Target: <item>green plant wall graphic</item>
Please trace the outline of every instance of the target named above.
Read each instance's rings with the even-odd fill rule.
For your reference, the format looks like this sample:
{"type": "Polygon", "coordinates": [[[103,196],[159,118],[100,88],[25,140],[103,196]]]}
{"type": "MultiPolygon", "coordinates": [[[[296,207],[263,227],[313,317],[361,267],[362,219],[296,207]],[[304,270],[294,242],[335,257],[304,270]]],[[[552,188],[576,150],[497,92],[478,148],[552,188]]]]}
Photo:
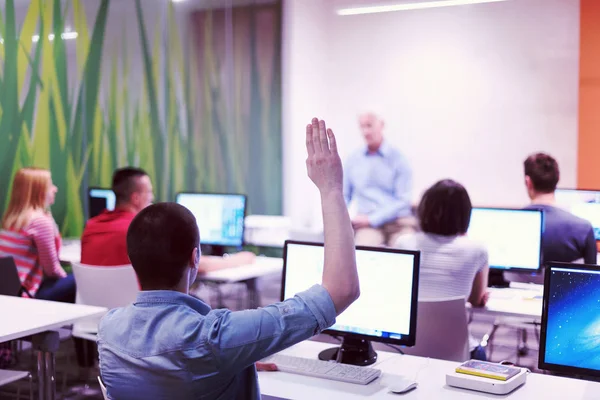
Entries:
{"type": "Polygon", "coordinates": [[[0,19],[0,210],[4,210],[9,196],[12,177],[19,167],[32,165],[50,168],[59,192],[52,210],[64,236],[78,236],[84,227],[86,211],[85,199],[88,186],[109,187],[113,170],[119,166],[136,165],[147,170],[153,180],[157,201],[172,201],[176,192],[186,190],[248,193],[252,213],[281,213],[281,130],[280,5],[193,12],[188,18],[191,28],[182,33],[181,18],[170,1],[124,0],[31,0],[24,17],[18,22],[15,0],[7,0],[0,19]],[[128,14],[115,22],[111,7],[129,5],[128,14]],[[122,37],[137,40],[106,40],[116,27],[122,37]],[[70,43],[61,39],[71,28],[78,37],[70,43]],[[149,7],[161,8],[149,13],[149,7]]]}

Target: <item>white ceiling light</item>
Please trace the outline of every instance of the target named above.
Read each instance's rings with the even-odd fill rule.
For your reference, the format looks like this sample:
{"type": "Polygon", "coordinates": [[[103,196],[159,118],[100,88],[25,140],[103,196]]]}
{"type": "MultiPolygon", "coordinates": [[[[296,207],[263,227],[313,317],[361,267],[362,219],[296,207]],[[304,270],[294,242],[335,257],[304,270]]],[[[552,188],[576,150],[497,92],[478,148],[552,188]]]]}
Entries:
{"type": "Polygon", "coordinates": [[[465,5],[500,2],[505,0],[442,0],[438,1],[418,2],[391,5],[372,6],[362,7],[345,8],[337,11],[337,14],[341,16],[355,15],[388,12],[435,8],[444,7],[465,5]]]}

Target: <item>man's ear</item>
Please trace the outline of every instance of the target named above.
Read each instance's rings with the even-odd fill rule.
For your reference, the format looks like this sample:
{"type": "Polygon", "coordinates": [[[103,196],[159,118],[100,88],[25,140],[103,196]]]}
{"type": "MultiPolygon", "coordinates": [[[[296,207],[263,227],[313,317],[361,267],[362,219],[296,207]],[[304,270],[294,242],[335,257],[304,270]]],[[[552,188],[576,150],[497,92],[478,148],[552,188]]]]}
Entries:
{"type": "Polygon", "coordinates": [[[195,247],[193,251],[190,262],[193,267],[195,268],[198,266],[200,259],[200,251],[199,247],[195,247]]]}

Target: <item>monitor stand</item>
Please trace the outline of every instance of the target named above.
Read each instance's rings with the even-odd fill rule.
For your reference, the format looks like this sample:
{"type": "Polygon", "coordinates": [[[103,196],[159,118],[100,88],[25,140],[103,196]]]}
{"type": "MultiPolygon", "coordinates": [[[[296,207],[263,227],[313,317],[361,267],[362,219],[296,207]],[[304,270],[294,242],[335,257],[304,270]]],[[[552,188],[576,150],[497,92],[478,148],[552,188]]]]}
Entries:
{"type": "Polygon", "coordinates": [[[505,280],[504,277],[504,272],[503,270],[495,269],[491,269],[489,270],[488,281],[488,287],[503,288],[508,288],[510,284],[510,282],[505,280]]]}
{"type": "Polygon", "coordinates": [[[323,351],[319,354],[319,359],[325,361],[329,361],[333,360],[341,363],[362,366],[367,366],[376,362],[377,358],[377,354],[374,350],[370,341],[362,339],[343,337],[341,346],[327,349],[323,351]]]}

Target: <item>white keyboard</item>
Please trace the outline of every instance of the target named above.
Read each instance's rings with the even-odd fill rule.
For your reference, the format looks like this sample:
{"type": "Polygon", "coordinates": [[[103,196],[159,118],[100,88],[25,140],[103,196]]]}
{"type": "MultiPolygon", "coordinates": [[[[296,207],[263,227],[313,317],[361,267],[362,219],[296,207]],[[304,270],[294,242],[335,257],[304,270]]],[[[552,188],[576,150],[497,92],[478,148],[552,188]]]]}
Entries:
{"type": "Polygon", "coordinates": [[[381,375],[381,370],[373,368],[356,366],[338,363],[331,361],[324,361],[284,355],[276,354],[262,361],[276,364],[279,371],[290,373],[350,383],[365,385],[373,381],[381,375]]]}

